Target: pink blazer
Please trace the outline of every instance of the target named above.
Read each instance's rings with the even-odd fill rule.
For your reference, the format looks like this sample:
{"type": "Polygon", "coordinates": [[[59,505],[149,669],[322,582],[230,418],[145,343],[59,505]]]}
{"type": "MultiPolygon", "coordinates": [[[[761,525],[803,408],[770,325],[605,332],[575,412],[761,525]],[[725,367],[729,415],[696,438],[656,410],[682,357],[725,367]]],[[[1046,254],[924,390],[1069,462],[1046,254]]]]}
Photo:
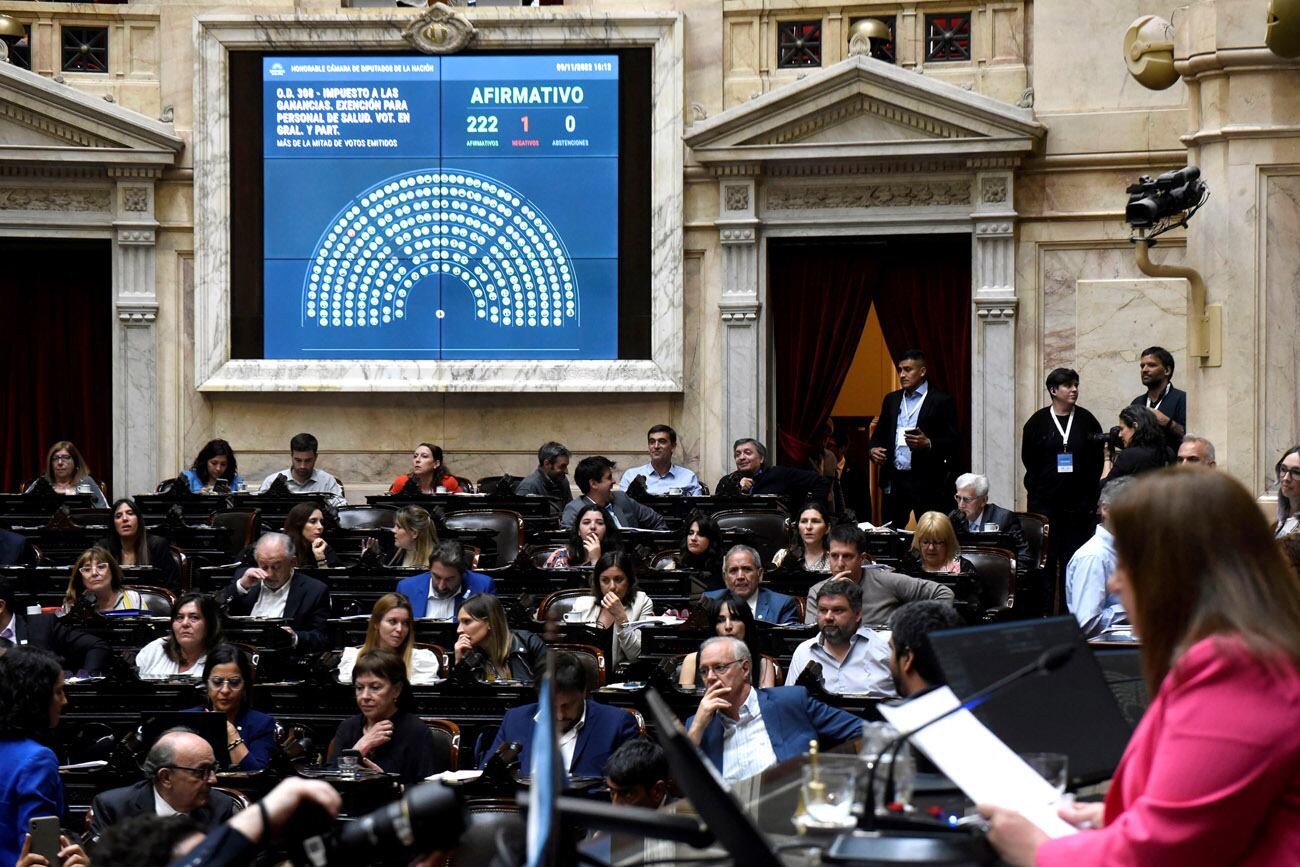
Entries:
{"type": "Polygon", "coordinates": [[[1300,670],[1284,661],[1271,668],[1249,653],[1238,638],[1204,638],[1179,658],[1137,728],[1116,771],[1105,804],[1105,828],[1043,843],[1036,853],[1038,867],[1112,867],[1198,867],[1202,865],[1242,865],[1248,867],[1300,865],[1300,670]]]}

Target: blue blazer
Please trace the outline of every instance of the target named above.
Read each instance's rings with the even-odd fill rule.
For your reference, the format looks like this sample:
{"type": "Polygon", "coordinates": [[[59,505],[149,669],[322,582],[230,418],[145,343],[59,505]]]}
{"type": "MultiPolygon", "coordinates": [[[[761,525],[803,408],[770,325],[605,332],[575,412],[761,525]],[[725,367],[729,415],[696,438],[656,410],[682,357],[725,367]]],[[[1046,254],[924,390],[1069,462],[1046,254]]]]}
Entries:
{"type": "MultiPolygon", "coordinates": [[[[758,599],[755,614],[757,620],[780,625],[801,625],[797,603],[794,597],[760,587],[758,593],[758,599]]],[[[729,592],[726,588],[707,591],[701,596],[713,599],[719,599],[729,592]]]]}
{"type": "MultiPolygon", "coordinates": [[[[275,740],[275,722],[274,717],[253,709],[249,709],[236,718],[236,727],[249,752],[241,762],[234,766],[231,770],[246,771],[260,771],[269,765],[275,740]]],[[[207,712],[207,707],[200,706],[186,709],[186,712],[207,712]]]]}
{"type": "Polygon", "coordinates": [[[0,565],[36,565],[35,552],[31,547],[26,537],[8,530],[0,530],[0,565]]]}
{"type": "MultiPolygon", "coordinates": [[[[419,619],[425,617],[431,581],[431,573],[427,572],[403,579],[397,584],[397,592],[404,594],[411,602],[414,618],[419,619]]],[[[452,620],[456,619],[463,601],[474,595],[481,593],[496,595],[497,591],[494,579],[487,575],[472,571],[465,571],[461,593],[456,597],[452,620]]]]}
{"type": "MultiPolygon", "coordinates": [[[[639,736],[636,719],[621,708],[612,707],[586,700],[586,720],[578,734],[569,773],[578,776],[602,777],[605,762],[622,744],[639,736]]],[[[521,743],[523,747],[519,757],[521,774],[529,775],[531,767],[532,736],[538,725],[534,719],[538,710],[538,703],[534,703],[508,710],[491,746],[483,758],[483,765],[493,755],[502,743],[507,741],[521,743]]]]}
{"type": "MultiPolygon", "coordinates": [[[[757,690],[762,719],[778,763],[806,753],[811,739],[816,738],[821,748],[826,749],[861,735],[863,719],[812,698],[804,687],[784,686],[757,690]]],[[[700,748],[719,771],[723,771],[723,724],[716,713],[705,730],[700,748]]],[[[693,714],[685,723],[688,731],[694,718],[693,714]]]]}

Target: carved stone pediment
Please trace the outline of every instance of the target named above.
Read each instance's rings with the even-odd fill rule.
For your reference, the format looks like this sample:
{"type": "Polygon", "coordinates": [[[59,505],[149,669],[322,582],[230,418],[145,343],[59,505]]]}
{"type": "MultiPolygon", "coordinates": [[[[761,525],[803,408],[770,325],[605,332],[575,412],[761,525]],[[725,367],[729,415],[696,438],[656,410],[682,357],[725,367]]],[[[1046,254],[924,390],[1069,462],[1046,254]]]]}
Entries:
{"type": "Polygon", "coordinates": [[[1033,110],[1013,106],[866,56],[855,56],[689,127],[685,139],[697,160],[707,165],[753,165],[835,161],[887,161],[961,158],[965,160],[995,158],[1016,160],[1034,150],[1046,132],[1033,118],[1033,110]]]}
{"type": "Polygon", "coordinates": [[[169,125],[8,64],[0,64],[0,166],[69,170],[88,166],[154,172],[174,163],[184,144],[169,125]]]}

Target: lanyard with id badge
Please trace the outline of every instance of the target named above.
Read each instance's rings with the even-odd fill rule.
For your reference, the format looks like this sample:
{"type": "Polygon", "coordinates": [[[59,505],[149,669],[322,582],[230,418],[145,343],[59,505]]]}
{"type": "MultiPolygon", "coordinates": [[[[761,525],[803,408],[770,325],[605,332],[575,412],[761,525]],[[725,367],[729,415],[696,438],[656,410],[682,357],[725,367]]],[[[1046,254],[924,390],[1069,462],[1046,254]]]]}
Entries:
{"type": "Polygon", "coordinates": [[[1074,472],[1073,456],[1069,451],[1068,439],[1076,412],[1072,406],[1066,425],[1063,428],[1058,418],[1054,412],[1050,413],[1054,424],[1063,438],[1062,451],[1056,455],[1056,472],[1061,473],[1070,473],[1074,472]]]}

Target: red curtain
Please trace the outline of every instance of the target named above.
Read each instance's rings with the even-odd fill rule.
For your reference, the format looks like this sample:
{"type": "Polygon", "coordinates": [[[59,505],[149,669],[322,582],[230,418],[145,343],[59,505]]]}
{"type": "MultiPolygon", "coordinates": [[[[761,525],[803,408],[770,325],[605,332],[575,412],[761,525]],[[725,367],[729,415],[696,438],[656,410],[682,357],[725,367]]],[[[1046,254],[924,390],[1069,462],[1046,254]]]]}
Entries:
{"type": "MultiPolygon", "coordinates": [[[[881,277],[874,301],[886,344],[893,357],[909,349],[921,349],[927,356],[927,379],[954,398],[957,407],[960,431],[964,433],[970,430],[971,289],[971,242],[969,234],[896,236],[889,239],[887,260],[882,263],[881,277]]],[[[969,467],[969,436],[963,436],[961,459],[962,467],[969,467]]]]}
{"type": "Polygon", "coordinates": [[[819,431],[827,422],[851,364],[869,312],[879,245],[791,242],[773,241],[769,245],[769,294],[776,352],[777,419],[780,462],[787,465],[804,465],[812,454],[820,454],[819,431]]]}
{"type": "MultiPolygon", "coordinates": [[[[895,236],[883,239],[773,241],[769,243],[769,293],[775,355],[778,440],[781,464],[802,466],[819,449],[818,434],[829,418],[852,363],[871,304],[875,302],[888,351],[895,356],[912,347],[926,352],[929,380],[952,396],[957,404],[960,431],[969,431],[970,403],[970,235],[895,236]]],[[[962,465],[969,465],[969,437],[963,437],[962,465]]]]}
{"type": "Polygon", "coordinates": [[[0,490],[11,491],[43,472],[46,452],[54,441],[69,440],[77,446],[95,479],[111,484],[112,445],[111,252],[107,241],[24,241],[7,239],[0,242],[0,306],[7,323],[6,339],[0,341],[0,378],[4,421],[0,428],[0,490]]]}

